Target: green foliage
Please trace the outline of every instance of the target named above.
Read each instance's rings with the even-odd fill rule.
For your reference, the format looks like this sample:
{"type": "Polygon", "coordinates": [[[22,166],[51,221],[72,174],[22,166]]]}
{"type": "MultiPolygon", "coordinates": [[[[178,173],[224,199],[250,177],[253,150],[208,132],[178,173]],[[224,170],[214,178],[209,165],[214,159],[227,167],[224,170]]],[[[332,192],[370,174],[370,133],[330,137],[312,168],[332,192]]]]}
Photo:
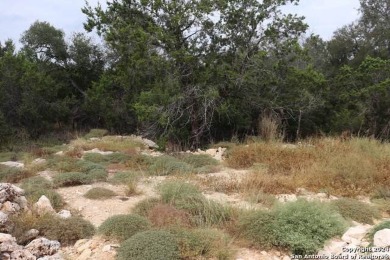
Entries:
{"type": "Polygon", "coordinates": [[[35,189],[48,189],[52,188],[52,184],[50,181],[43,177],[39,176],[34,176],[36,177],[33,177],[22,180],[21,184],[21,188],[25,190],[26,191],[31,191],[35,189]]]}
{"type": "Polygon", "coordinates": [[[211,157],[211,156],[204,154],[180,154],[179,157],[180,160],[194,167],[194,168],[198,168],[206,166],[213,166],[218,165],[218,161],[211,157]]]}
{"type": "Polygon", "coordinates": [[[329,207],[326,204],[314,202],[308,202],[304,200],[299,200],[296,202],[286,203],[269,212],[263,211],[259,211],[251,212],[241,217],[239,226],[243,235],[258,245],[267,247],[276,246],[287,247],[295,254],[313,254],[323,247],[325,241],[337,235],[341,235],[346,226],[344,219],[329,207]]]}
{"type": "Polygon", "coordinates": [[[103,200],[111,198],[117,194],[113,191],[105,188],[100,187],[96,187],[87,191],[83,196],[86,198],[96,200],[103,200]]]}
{"type": "Polygon", "coordinates": [[[154,175],[164,176],[174,174],[185,174],[193,172],[194,170],[190,165],[175,158],[170,156],[164,155],[156,158],[152,164],[149,168],[149,172],[154,175]]]}
{"type": "Polygon", "coordinates": [[[149,229],[150,225],[149,221],[145,218],[141,216],[134,214],[128,215],[119,215],[113,216],[109,218],[101,224],[98,230],[99,233],[104,235],[110,237],[121,240],[125,240],[135,235],[135,234],[149,229]]]}
{"type": "Polygon", "coordinates": [[[378,209],[368,204],[354,199],[346,198],[341,198],[332,202],[332,204],[342,216],[346,219],[350,219],[356,221],[360,223],[369,224],[373,224],[374,220],[380,218],[380,213],[378,209]]]}
{"type": "Polygon", "coordinates": [[[178,244],[174,235],[166,231],[147,231],[136,234],[121,244],[118,250],[117,260],[164,260],[168,259],[173,260],[180,260],[180,254],[178,244]]]}
{"type": "Polygon", "coordinates": [[[64,173],[60,173],[54,176],[53,179],[53,183],[55,187],[60,187],[73,186],[87,184],[92,183],[93,180],[87,175],[83,173],[77,172],[68,172],[64,173]]]}
{"type": "Polygon", "coordinates": [[[9,167],[2,165],[0,165],[0,182],[16,183],[26,178],[28,178],[34,175],[33,173],[25,169],[15,168],[17,167],[9,167]]]}
{"type": "Polygon", "coordinates": [[[106,164],[113,163],[123,163],[129,160],[131,156],[126,154],[120,153],[115,153],[107,155],[104,155],[96,153],[88,153],[83,156],[83,159],[94,163],[106,164]]]}
{"type": "Polygon", "coordinates": [[[187,197],[201,195],[200,191],[197,187],[192,184],[180,181],[176,181],[175,180],[171,181],[166,181],[161,184],[158,188],[163,202],[167,203],[171,203],[175,201],[180,200],[187,197]]]}
{"type": "Polygon", "coordinates": [[[105,129],[92,129],[83,137],[87,139],[94,138],[100,138],[108,134],[109,131],[105,129]]]}
{"type": "Polygon", "coordinates": [[[126,183],[134,181],[132,180],[136,180],[140,177],[139,173],[130,171],[125,171],[127,172],[116,172],[112,177],[108,179],[109,182],[115,184],[124,184],[126,183]]]}
{"type": "Polygon", "coordinates": [[[161,202],[159,198],[148,198],[141,201],[133,208],[132,212],[134,213],[145,217],[148,216],[149,211],[161,202]]]}

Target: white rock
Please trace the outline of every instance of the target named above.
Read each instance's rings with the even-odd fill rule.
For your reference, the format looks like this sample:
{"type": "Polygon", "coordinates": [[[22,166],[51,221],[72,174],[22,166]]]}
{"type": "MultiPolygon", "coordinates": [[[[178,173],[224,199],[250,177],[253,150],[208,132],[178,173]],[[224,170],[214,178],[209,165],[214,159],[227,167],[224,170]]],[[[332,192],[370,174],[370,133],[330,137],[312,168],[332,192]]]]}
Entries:
{"type": "Polygon", "coordinates": [[[70,211],[68,210],[62,210],[56,214],[61,218],[66,219],[71,217],[72,216],[70,211]]]}
{"type": "Polygon", "coordinates": [[[19,205],[20,209],[25,210],[29,209],[28,208],[28,203],[27,199],[23,196],[19,196],[21,197],[18,197],[13,201],[19,205]]]}
{"type": "Polygon", "coordinates": [[[36,259],[39,260],[64,260],[64,258],[58,253],[55,254],[50,256],[46,256],[36,259]]]}
{"type": "Polygon", "coordinates": [[[320,256],[322,254],[335,254],[335,255],[343,253],[343,248],[344,248],[348,245],[346,242],[338,240],[339,239],[334,239],[327,241],[324,246],[324,249],[319,252],[320,256]]]}
{"type": "Polygon", "coordinates": [[[20,168],[24,168],[24,163],[12,161],[7,161],[5,162],[0,162],[0,164],[4,165],[8,167],[20,168]]]}
{"type": "Polygon", "coordinates": [[[285,256],[281,259],[284,260],[290,260],[292,259],[288,256],[285,256]]]}
{"type": "Polygon", "coordinates": [[[31,253],[37,257],[40,257],[48,255],[53,255],[57,253],[60,248],[60,244],[59,242],[54,240],[50,240],[46,238],[39,238],[32,241],[27,245],[26,245],[25,249],[28,249],[31,253]]]}
{"type": "Polygon", "coordinates": [[[105,245],[102,249],[103,252],[107,252],[111,250],[111,246],[109,245],[105,245]]]}
{"type": "Polygon", "coordinates": [[[144,138],[142,140],[147,147],[148,145],[148,148],[154,148],[158,149],[159,147],[156,143],[148,139],[144,138]]]}
{"type": "Polygon", "coordinates": [[[34,164],[42,164],[46,163],[46,159],[40,158],[38,158],[34,160],[31,162],[34,164]]]}
{"type": "Polygon", "coordinates": [[[60,152],[56,152],[55,155],[62,156],[64,155],[64,151],[58,151],[60,152]]]}
{"type": "Polygon", "coordinates": [[[35,260],[37,259],[30,251],[25,249],[20,249],[22,250],[17,250],[12,252],[10,256],[10,259],[13,260],[35,260]]]}
{"type": "Polygon", "coordinates": [[[374,246],[379,247],[386,247],[390,246],[390,229],[384,229],[377,231],[374,236],[374,246]]]}
{"type": "Polygon", "coordinates": [[[9,234],[4,233],[0,233],[0,243],[3,243],[8,241],[9,242],[16,242],[16,238],[9,234]]]}
{"type": "Polygon", "coordinates": [[[94,149],[86,151],[84,151],[84,155],[86,153],[95,153],[103,155],[109,155],[115,153],[112,151],[102,151],[96,148],[94,148],[94,149]]]}
{"type": "Polygon", "coordinates": [[[371,227],[370,225],[360,225],[350,228],[343,234],[342,239],[345,242],[355,245],[360,245],[360,244],[368,231],[371,227]]]}
{"type": "Polygon", "coordinates": [[[55,211],[52,206],[49,199],[44,195],[42,195],[39,200],[35,203],[33,207],[34,209],[38,214],[39,215],[43,215],[47,213],[50,213],[55,214],[55,211]]]}
{"type": "Polygon", "coordinates": [[[3,203],[1,210],[6,213],[9,214],[13,214],[19,212],[21,208],[20,208],[19,204],[18,204],[14,202],[7,201],[3,203]]]}

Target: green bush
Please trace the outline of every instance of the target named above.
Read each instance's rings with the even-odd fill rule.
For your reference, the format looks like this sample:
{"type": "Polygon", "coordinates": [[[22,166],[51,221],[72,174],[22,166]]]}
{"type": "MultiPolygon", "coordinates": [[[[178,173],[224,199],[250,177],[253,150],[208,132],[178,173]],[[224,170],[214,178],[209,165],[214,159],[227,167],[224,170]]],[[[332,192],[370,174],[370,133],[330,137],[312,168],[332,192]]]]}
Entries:
{"type": "Polygon", "coordinates": [[[140,174],[136,172],[127,171],[125,172],[118,172],[113,175],[108,181],[113,184],[125,184],[129,182],[131,182],[138,179],[140,176],[140,174]]]}
{"type": "Polygon", "coordinates": [[[149,229],[150,225],[149,221],[145,218],[141,216],[134,214],[128,215],[120,215],[112,216],[102,223],[98,230],[100,234],[121,240],[125,240],[129,238],[139,232],[149,229]]]}
{"type": "Polygon", "coordinates": [[[111,198],[117,194],[113,191],[105,188],[100,187],[96,187],[87,191],[84,195],[85,198],[96,200],[103,200],[111,198]]]}
{"type": "Polygon", "coordinates": [[[172,180],[174,181],[166,181],[161,184],[158,188],[160,194],[163,202],[168,203],[170,203],[174,201],[179,200],[187,196],[200,195],[201,193],[197,187],[192,184],[180,181],[172,180]]]}
{"type": "Polygon", "coordinates": [[[127,161],[131,158],[131,156],[126,154],[116,152],[108,155],[104,155],[97,153],[88,153],[84,154],[83,159],[94,163],[108,164],[119,163],[123,163],[127,161]]]}
{"type": "Polygon", "coordinates": [[[86,173],[89,173],[93,171],[100,170],[105,171],[105,169],[102,165],[95,163],[83,160],[77,160],[75,164],[75,171],[86,173]]]}
{"type": "Polygon", "coordinates": [[[92,183],[92,180],[87,174],[78,172],[68,172],[66,173],[60,173],[54,176],[53,179],[53,183],[56,187],[60,187],[73,186],[87,184],[92,183]]]}
{"type": "Polygon", "coordinates": [[[325,241],[335,236],[342,234],[346,227],[345,221],[339,214],[323,203],[315,202],[310,202],[303,200],[299,200],[295,202],[288,203],[275,209],[276,218],[273,224],[273,227],[275,231],[277,244],[281,246],[290,248],[295,254],[311,254],[315,253],[323,246],[325,241]]]}
{"type": "Polygon", "coordinates": [[[341,235],[346,227],[346,222],[339,214],[326,204],[315,202],[308,202],[304,200],[297,200],[299,201],[284,204],[271,211],[255,211],[242,215],[239,221],[239,229],[242,235],[258,245],[264,247],[278,246],[285,247],[293,251],[294,254],[313,254],[323,247],[325,241],[337,235],[341,235]]]}
{"type": "Polygon", "coordinates": [[[165,155],[156,158],[149,168],[149,172],[154,175],[163,176],[174,174],[186,174],[190,173],[194,171],[193,167],[190,165],[175,158],[171,156],[167,156],[165,155]]]}
{"type": "Polygon", "coordinates": [[[107,135],[109,131],[105,129],[91,129],[84,137],[85,139],[96,138],[100,138],[107,135]]]}
{"type": "Polygon", "coordinates": [[[105,170],[101,169],[95,169],[90,171],[86,174],[91,181],[92,182],[106,181],[108,176],[108,174],[105,170]]]}
{"type": "Polygon", "coordinates": [[[0,165],[0,182],[15,183],[17,183],[24,179],[31,177],[34,175],[33,173],[25,169],[22,169],[14,167],[9,167],[2,165],[0,165]]]}
{"type": "Polygon", "coordinates": [[[174,235],[166,231],[146,231],[137,234],[128,239],[121,244],[118,250],[118,254],[117,259],[121,260],[180,260],[180,254],[178,244],[174,235]]]}
{"type": "Polygon", "coordinates": [[[349,219],[356,221],[360,223],[369,224],[373,224],[374,219],[380,218],[380,214],[379,210],[372,206],[354,199],[346,198],[340,198],[340,199],[332,201],[332,204],[344,218],[349,219]]]}
{"type": "Polygon", "coordinates": [[[390,221],[385,221],[383,222],[382,222],[376,225],[368,232],[367,236],[372,243],[373,241],[373,240],[375,233],[381,230],[386,229],[390,229],[390,221]]]}
{"type": "Polygon", "coordinates": [[[32,177],[22,180],[21,184],[21,188],[25,190],[26,191],[31,191],[35,189],[50,189],[52,188],[52,184],[50,181],[43,177],[39,176],[34,176],[36,177],[32,177]]]}
{"type": "Polygon", "coordinates": [[[66,156],[55,156],[55,157],[49,160],[48,161],[48,165],[50,169],[61,172],[79,172],[88,173],[95,170],[103,170],[104,172],[105,168],[102,165],[88,161],[78,159],[66,156]]]}

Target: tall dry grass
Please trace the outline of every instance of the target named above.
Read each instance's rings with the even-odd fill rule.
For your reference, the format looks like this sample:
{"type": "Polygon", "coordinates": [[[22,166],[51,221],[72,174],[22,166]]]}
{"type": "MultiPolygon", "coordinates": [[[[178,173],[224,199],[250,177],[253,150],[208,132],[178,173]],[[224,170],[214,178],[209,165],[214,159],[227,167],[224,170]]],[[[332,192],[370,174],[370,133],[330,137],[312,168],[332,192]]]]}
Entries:
{"type": "Polygon", "coordinates": [[[260,190],[264,192],[273,194],[294,192],[300,187],[317,192],[321,191],[336,195],[346,196],[371,195],[377,190],[390,184],[390,144],[368,139],[355,138],[345,141],[329,138],[310,140],[310,144],[306,143],[295,146],[274,142],[270,143],[256,142],[238,146],[231,151],[226,163],[232,168],[247,168],[252,167],[252,172],[243,180],[241,190],[260,190]]]}

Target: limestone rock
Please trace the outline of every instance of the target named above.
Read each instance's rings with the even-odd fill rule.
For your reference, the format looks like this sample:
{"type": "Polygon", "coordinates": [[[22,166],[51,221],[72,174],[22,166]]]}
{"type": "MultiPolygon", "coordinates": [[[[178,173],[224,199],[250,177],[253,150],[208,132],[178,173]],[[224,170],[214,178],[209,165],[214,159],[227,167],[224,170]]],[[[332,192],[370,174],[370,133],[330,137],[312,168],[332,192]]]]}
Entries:
{"type": "Polygon", "coordinates": [[[62,210],[58,212],[57,215],[61,218],[66,219],[71,217],[72,216],[70,211],[68,210],[62,210]]]}
{"type": "Polygon", "coordinates": [[[7,161],[5,162],[0,162],[0,164],[4,165],[8,167],[19,168],[24,168],[24,163],[12,161],[7,161]]]}
{"type": "Polygon", "coordinates": [[[83,152],[86,153],[95,153],[103,155],[109,155],[115,153],[112,151],[102,151],[96,148],[94,148],[94,149],[86,151],[83,152]]]}
{"type": "Polygon", "coordinates": [[[142,140],[145,145],[149,148],[154,149],[154,148],[157,149],[160,147],[154,142],[148,139],[144,138],[142,140]]]}
{"type": "Polygon", "coordinates": [[[360,245],[361,241],[364,237],[368,231],[371,227],[370,225],[357,225],[359,226],[352,227],[347,230],[342,237],[342,240],[345,242],[355,245],[360,245]]]}
{"type": "Polygon", "coordinates": [[[19,204],[13,202],[7,201],[5,202],[4,202],[1,209],[4,213],[9,214],[14,214],[20,211],[21,208],[20,208],[19,204]]]}
{"type": "Polygon", "coordinates": [[[15,242],[16,244],[16,240],[12,235],[4,233],[0,233],[0,243],[9,242],[15,242]]]}
{"type": "Polygon", "coordinates": [[[13,260],[36,260],[36,256],[35,256],[28,250],[24,249],[20,249],[20,250],[13,251],[10,256],[10,259],[13,260]]]}
{"type": "Polygon", "coordinates": [[[58,241],[52,240],[47,239],[42,237],[34,240],[29,243],[29,244],[24,248],[29,250],[32,254],[39,258],[39,257],[56,254],[60,248],[60,244],[58,241]]]}
{"type": "Polygon", "coordinates": [[[46,256],[36,259],[39,260],[64,260],[64,258],[58,253],[55,254],[50,256],[46,256]]]}
{"type": "Polygon", "coordinates": [[[50,213],[55,214],[55,211],[52,206],[49,199],[44,195],[42,195],[39,200],[35,203],[33,207],[34,209],[38,214],[39,215],[43,215],[47,213],[50,213]]]}
{"type": "Polygon", "coordinates": [[[8,240],[9,241],[2,242],[0,245],[0,252],[8,252],[10,253],[14,251],[23,249],[23,247],[19,245],[14,241],[8,240]]]}
{"type": "Polygon", "coordinates": [[[384,229],[377,231],[374,236],[374,246],[379,247],[386,247],[390,246],[390,229],[384,229]]]}
{"type": "Polygon", "coordinates": [[[280,201],[278,202],[292,202],[297,201],[297,196],[294,194],[280,194],[275,197],[280,201]]]}
{"type": "Polygon", "coordinates": [[[3,202],[9,201],[13,202],[16,198],[24,195],[24,191],[16,186],[9,183],[0,183],[0,203],[5,203],[3,202]]]}
{"type": "Polygon", "coordinates": [[[32,164],[42,164],[46,163],[46,159],[40,158],[38,158],[34,160],[33,159],[32,164]]]}

